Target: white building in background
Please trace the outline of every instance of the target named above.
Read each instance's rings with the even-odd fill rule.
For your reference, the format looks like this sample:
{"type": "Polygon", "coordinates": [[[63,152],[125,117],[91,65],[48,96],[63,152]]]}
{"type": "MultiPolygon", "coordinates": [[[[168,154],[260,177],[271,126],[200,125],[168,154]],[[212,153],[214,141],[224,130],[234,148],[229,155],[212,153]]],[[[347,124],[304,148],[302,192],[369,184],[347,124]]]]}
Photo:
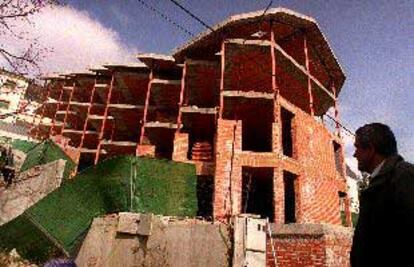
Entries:
{"type": "Polygon", "coordinates": [[[0,68],[0,136],[6,138],[27,140],[29,139],[28,130],[33,122],[34,111],[39,105],[37,102],[26,100],[26,93],[33,84],[30,80],[23,76],[0,68]]]}
{"type": "Polygon", "coordinates": [[[16,123],[16,115],[12,115],[17,113],[27,101],[24,100],[25,95],[27,89],[29,85],[29,80],[21,75],[10,72],[0,68],[0,121],[7,123],[16,123]]]}
{"type": "Polygon", "coordinates": [[[346,180],[348,188],[348,192],[351,202],[350,208],[351,212],[355,213],[359,213],[359,207],[358,186],[358,182],[361,178],[361,175],[356,174],[349,166],[350,165],[346,165],[346,180]]]}

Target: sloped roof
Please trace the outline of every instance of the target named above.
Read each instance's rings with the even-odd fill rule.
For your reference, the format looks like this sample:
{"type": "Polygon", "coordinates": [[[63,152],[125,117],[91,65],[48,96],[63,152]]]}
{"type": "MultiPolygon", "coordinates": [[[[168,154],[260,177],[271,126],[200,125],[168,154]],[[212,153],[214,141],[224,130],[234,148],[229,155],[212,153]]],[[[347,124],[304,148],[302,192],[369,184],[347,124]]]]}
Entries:
{"type": "MultiPolygon", "coordinates": [[[[297,30],[298,29],[305,32],[309,41],[313,43],[316,50],[325,63],[327,69],[334,79],[336,89],[339,92],[345,80],[345,75],[326,38],[320,30],[316,20],[311,17],[307,16],[286,8],[279,7],[270,9],[264,14],[263,10],[235,15],[218,24],[213,27],[213,31],[209,30],[203,32],[199,35],[185,44],[175,49],[173,55],[178,63],[182,62],[187,55],[197,50],[211,46],[215,46],[219,49],[223,40],[228,38],[228,36],[240,38],[243,34],[246,39],[251,37],[252,32],[246,32],[246,26],[254,26],[255,32],[264,31],[268,31],[269,23],[271,22],[290,26],[297,30]]],[[[285,37],[282,32],[276,38],[285,37]]]]}

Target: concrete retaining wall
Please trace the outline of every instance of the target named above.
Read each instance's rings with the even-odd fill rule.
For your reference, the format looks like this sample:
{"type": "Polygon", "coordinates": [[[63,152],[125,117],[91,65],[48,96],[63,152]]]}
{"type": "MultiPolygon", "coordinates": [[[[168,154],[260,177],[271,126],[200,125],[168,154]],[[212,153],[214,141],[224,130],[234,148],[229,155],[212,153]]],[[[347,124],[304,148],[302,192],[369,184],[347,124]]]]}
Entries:
{"type": "Polygon", "coordinates": [[[84,242],[81,247],[76,260],[77,266],[106,266],[110,267],[125,266],[228,266],[230,246],[227,226],[223,224],[215,224],[194,219],[178,220],[167,217],[158,217],[154,216],[150,219],[145,219],[139,215],[130,213],[120,213],[120,215],[110,215],[99,218],[95,218],[84,242]],[[147,224],[140,228],[136,223],[147,224]]]}

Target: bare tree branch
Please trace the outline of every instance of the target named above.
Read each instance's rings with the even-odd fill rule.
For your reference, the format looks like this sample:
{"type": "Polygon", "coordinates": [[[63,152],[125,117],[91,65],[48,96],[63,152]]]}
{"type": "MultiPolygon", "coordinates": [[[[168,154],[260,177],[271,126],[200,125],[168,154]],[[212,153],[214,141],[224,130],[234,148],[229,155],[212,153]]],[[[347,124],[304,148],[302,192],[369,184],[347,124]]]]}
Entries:
{"type": "Polygon", "coordinates": [[[38,13],[45,7],[58,4],[57,0],[4,0],[0,5],[0,54],[6,64],[16,72],[20,74],[25,74],[31,71],[40,72],[39,64],[46,53],[51,51],[39,43],[37,39],[29,36],[30,32],[18,31],[16,25],[19,24],[32,24],[31,18],[38,13]],[[4,42],[8,37],[17,39],[15,40],[21,44],[19,46],[26,45],[26,48],[17,52],[15,47],[7,47],[4,42]]]}

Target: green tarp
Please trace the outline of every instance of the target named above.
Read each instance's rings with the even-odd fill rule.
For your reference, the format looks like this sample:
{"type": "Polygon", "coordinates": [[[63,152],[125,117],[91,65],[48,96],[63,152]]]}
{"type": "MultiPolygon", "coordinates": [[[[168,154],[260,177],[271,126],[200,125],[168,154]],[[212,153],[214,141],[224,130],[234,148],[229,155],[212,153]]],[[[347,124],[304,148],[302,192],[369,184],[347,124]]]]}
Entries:
{"type": "Polygon", "coordinates": [[[59,188],[30,208],[23,214],[0,228],[0,246],[8,250],[14,248],[24,257],[35,262],[43,262],[58,251],[71,256],[75,255],[94,217],[110,213],[125,211],[160,214],[170,216],[196,216],[197,210],[197,203],[196,188],[197,178],[194,165],[162,160],[124,156],[106,160],[93,167],[89,168],[64,184],[59,188]]]}
{"type": "Polygon", "coordinates": [[[25,153],[27,153],[33,148],[37,145],[39,144],[37,143],[24,140],[13,140],[11,143],[12,146],[14,150],[15,149],[19,150],[25,153]]]}
{"type": "Polygon", "coordinates": [[[42,165],[56,160],[58,159],[62,159],[66,160],[65,169],[63,174],[64,180],[68,179],[69,175],[76,166],[74,162],[61,150],[59,146],[52,141],[48,139],[40,143],[32,145],[30,142],[25,143],[21,141],[12,143],[13,147],[17,149],[21,148],[26,154],[26,158],[24,162],[21,167],[20,171],[22,172],[31,168],[38,165],[42,165]]]}

